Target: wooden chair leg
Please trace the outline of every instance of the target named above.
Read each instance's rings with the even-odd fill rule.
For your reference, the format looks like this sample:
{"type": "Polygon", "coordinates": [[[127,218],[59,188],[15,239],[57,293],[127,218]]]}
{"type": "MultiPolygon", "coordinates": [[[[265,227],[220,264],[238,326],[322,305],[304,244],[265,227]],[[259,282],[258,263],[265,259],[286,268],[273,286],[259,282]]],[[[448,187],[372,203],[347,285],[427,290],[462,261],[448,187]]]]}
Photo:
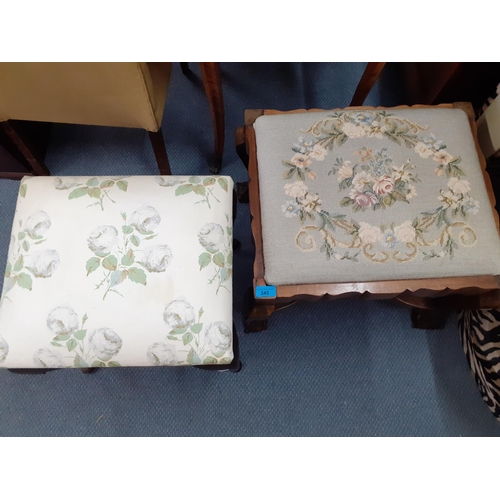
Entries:
{"type": "Polygon", "coordinates": [[[222,160],[224,145],[224,130],[225,122],[223,102],[223,97],[220,68],[220,64],[213,62],[207,62],[205,63],[200,63],[200,69],[204,86],[209,102],[213,121],[215,145],[215,165],[209,170],[213,173],[218,173],[222,166],[222,160]]]}
{"type": "Polygon", "coordinates": [[[172,175],[170,167],[167,153],[163,136],[161,128],[156,132],[149,131],[149,135],[150,139],[154,152],[158,164],[159,170],[161,175],[172,175]]]}
{"type": "Polygon", "coordinates": [[[275,309],[275,305],[270,305],[257,302],[254,296],[253,288],[250,288],[245,292],[244,301],[243,322],[244,326],[244,333],[250,333],[259,332],[267,330],[269,317],[271,316],[275,309]]]}
{"type": "Polygon", "coordinates": [[[386,63],[384,62],[369,62],[359,82],[351,102],[349,106],[362,106],[365,100],[373,86],[377,80],[386,63]]]}
{"type": "MultiPolygon", "coordinates": [[[[15,124],[10,121],[5,121],[0,123],[0,125],[9,138],[11,142],[17,149],[29,164],[32,170],[29,174],[48,176],[50,173],[43,160],[34,150],[32,146],[27,142],[19,132],[15,124]]],[[[10,178],[15,178],[15,175],[10,178]]]]}

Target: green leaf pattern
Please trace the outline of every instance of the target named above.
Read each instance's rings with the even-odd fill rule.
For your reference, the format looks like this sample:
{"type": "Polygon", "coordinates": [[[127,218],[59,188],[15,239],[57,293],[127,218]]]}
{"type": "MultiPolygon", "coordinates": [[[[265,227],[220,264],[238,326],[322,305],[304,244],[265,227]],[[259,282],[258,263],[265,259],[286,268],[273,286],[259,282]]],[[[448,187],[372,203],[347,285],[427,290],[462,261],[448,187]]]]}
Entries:
{"type": "Polygon", "coordinates": [[[100,178],[96,177],[92,177],[85,181],[81,180],[76,177],[56,177],[54,180],[54,185],[57,190],[71,190],[68,195],[69,201],[87,196],[95,201],[87,206],[87,208],[97,206],[103,211],[105,210],[105,202],[117,203],[111,196],[110,192],[117,189],[124,192],[128,191],[128,181],[124,180],[127,177],[100,178]]]}
{"type": "Polygon", "coordinates": [[[215,272],[208,281],[209,285],[216,283],[216,295],[222,287],[229,292],[231,291],[224,284],[231,279],[233,270],[232,267],[232,238],[230,232],[229,216],[226,214],[227,225],[225,230],[220,224],[214,223],[207,223],[198,231],[198,240],[200,245],[204,247],[205,251],[199,255],[198,260],[200,271],[209,266],[215,272]]]}
{"type": "Polygon", "coordinates": [[[163,314],[163,318],[167,327],[166,338],[172,342],[155,342],[148,347],[146,355],[151,364],[157,366],[174,366],[181,364],[199,365],[204,364],[227,364],[231,362],[230,358],[224,356],[231,347],[232,339],[232,331],[228,325],[221,321],[205,324],[200,320],[204,312],[202,307],[197,314],[189,301],[184,297],[179,297],[166,305],[163,314]],[[186,354],[186,362],[180,361],[180,353],[186,354]]]}
{"type": "Polygon", "coordinates": [[[220,200],[217,196],[217,189],[221,189],[227,193],[228,191],[228,181],[223,177],[215,176],[202,178],[195,176],[188,177],[188,180],[181,180],[177,179],[173,180],[158,176],[155,181],[162,187],[176,187],[175,192],[175,196],[181,196],[192,193],[202,198],[201,200],[195,203],[196,204],[202,203],[207,205],[210,210],[212,207],[210,201],[220,203],[220,200]]]}
{"type": "Polygon", "coordinates": [[[123,296],[119,290],[120,285],[126,281],[147,286],[147,273],[154,273],[165,272],[172,259],[172,253],[170,248],[167,244],[147,245],[141,246],[141,242],[147,242],[157,236],[155,230],[161,222],[160,214],[151,206],[141,206],[129,216],[125,213],[121,213],[124,224],[121,225],[121,233],[115,226],[103,225],[96,228],[89,236],[87,241],[89,249],[96,255],[87,260],[86,265],[87,276],[96,271],[101,267],[103,271],[102,278],[95,286],[96,290],[104,288],[103,301],[111,292],[123,296]]]}
{"type": "Polygon", "coordinates": [[[5,283],[2,295],[2,301],[5,299],[10,300],[8,294],[16,285],[30,292],[33,288],[33,280],[39,278],[49,278],[56,272],[60,264],[60,256],[56,250],[37,246],[46,242],[45,234],[50,230],[52,223],[48,214],[44,211],[38,210],[31,214],[24,222],[20,219],[17,237],[13,231],[12,236],[12,250],[9,254],[9,261],[6,266],[5,283]]]}
{"type": "Polygon", "coordinates": [[[102,327],[89,330],[83,328],[88,317],[85,313],[81,323],[74,309],[67,305],[54,308],[47,316],[47,328],[55,335],[52,340],[51,345],[57,349],[41,348],[34,353],[33,360],[36,368],[60,368],[69,367],[82,368],[89,367],[120,366],[120,364],[112,358],[119,354],[123,342],[119,335],[110,328],[102,327]]]}

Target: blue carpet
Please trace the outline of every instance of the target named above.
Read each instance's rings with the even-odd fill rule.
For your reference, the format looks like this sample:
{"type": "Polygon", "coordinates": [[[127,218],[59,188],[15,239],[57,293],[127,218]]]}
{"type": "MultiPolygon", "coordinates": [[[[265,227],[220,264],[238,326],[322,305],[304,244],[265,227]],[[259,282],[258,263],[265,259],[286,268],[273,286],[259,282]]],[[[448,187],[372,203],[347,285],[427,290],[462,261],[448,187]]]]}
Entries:
{"type": "MultiPolygon", "coordinates": [[[[194,369],[129,368],[102,370],[88,376],[76,370],[55,371],[36,376],[18,375],[0,369],[0,436],[500,436],[500,427],[480,398],[460,345],[456,317],[451,317],[443,331],[419,331],[410,328],[409,310],[396,303],[343,300],[329,303],[299,304],[273,315],[267,333],[240,335],[240,346],[244,369],[238,374],[205,372],[194,369]]],[[[234,152],[234,131],[242,122],[245,108],[327,108],[347,106],[364,68],[364,63],[299,64],[228,63],[222,65],[226,121],[226,147],[223,172],[238,181],[246,180],[246,171],[234,152]]],[[[157,167],[146,132],[140,130],[54,125],[46,162],[53,175],[108,175],[157,174],[157,167]]],[[[206,173],[213,146],[212,122],[196,64],[192,63],[193,76],[188,80],[175,64],[164,117],[163,128],[172,169],[176,174],[206,173]]],[[[248,206],[240,204],[234,234],[244,244],[235,257],[234,317],[241,333],[242,300],[245,289],[251,285],[253,249],[250,239],[248,206]]],[[[398,66],[389,64],[365,104],[390,106],[406,102],[398,66]]],[[[0,267],[4,268],[19,182],[0,180],[0,267]]]]}

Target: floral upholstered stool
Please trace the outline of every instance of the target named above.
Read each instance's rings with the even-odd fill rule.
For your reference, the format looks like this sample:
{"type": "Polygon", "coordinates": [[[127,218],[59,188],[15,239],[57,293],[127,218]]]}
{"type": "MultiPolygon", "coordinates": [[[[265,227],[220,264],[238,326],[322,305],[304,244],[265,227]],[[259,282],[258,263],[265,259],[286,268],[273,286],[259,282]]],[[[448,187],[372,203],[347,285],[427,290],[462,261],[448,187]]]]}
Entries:
{"type": "Polygon", "coordinates": [[[0,367],[15,369],[96,368],[100,367],[197,365],[212,369],[237,371],[240,366],[232,317],[232,243],[233,183],[230,177],[161,177],[138,176],[134,177],[33,177],[22,179],[13,225],[0,309],[0,367]]]}
{"type": "Polygon", "coordinates": [[[500,245],[498,222],[493,213],[494,199],[481,152],[478,148],[472,107],[465,102],[451,105],[403,107],[383,109],[363,107],[329,111],[291,112],[248,110],[245,116],[246,127],[238,130],[237,138],[240,155],[244,143],[249,160],[249,197],[256,252],[253,302],[248,312],[246,330],[263,330],[271,313],[296,299],[318,300],[323,297],[362,296],[374,298],[397,298],[415,307],[414,316],[420,310],[448,305],[460,308],[466,303],[471,307],[479,305],[472,298],[499,303],[500,245]],[[259,286],[273,286],[276,297],[259,299],[255,292],[259,286]]]}

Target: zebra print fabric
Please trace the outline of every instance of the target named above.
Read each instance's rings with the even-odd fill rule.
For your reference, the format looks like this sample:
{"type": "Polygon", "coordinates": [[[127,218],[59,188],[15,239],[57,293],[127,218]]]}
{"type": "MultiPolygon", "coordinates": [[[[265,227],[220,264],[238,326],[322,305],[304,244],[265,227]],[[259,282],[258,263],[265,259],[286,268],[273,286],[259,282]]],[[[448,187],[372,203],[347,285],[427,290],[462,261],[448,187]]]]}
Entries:
{"type": "Polygon", "coordinates": [[[500,419],[500,309],[481,310],[463,311],[459,317],[459,329],[463,348],[473,375],[484,400],[496,418],[500,419]]]}

